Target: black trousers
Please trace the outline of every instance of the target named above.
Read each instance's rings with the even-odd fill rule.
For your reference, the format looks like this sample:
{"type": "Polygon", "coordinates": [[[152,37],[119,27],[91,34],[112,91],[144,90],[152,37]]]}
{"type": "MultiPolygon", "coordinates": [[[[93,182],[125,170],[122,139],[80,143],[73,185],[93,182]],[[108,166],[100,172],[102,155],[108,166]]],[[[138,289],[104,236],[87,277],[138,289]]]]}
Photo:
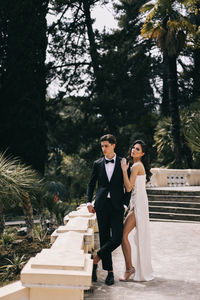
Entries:
{"type": "Polygon", "coordinates": [[[103,209],[96,211],[97,220],[98,224],[100,241],[100,249],[97,253],[98,255],[102,260],[102,266],[104,270],[106,270],[110,271],[113,269],[112,260],[112,251],[116,249],[121,243],[122,242],[123,230],[123,221],[124,209],[122,208],[118,210],[113,208],[110,198],[107,198],[104,205],[103,209]]]}

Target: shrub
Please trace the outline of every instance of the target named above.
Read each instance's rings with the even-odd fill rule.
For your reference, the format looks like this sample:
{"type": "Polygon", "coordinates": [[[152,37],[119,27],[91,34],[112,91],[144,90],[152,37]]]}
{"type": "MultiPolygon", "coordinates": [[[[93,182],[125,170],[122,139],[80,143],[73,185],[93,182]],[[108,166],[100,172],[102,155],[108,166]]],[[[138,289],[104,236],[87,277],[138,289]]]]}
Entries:
{"type": "Polygon", "coordinates": [[[1,245],[5,248],[14,241],[14,233],[4,232],[1,237],[0,242],[1,245]]]}

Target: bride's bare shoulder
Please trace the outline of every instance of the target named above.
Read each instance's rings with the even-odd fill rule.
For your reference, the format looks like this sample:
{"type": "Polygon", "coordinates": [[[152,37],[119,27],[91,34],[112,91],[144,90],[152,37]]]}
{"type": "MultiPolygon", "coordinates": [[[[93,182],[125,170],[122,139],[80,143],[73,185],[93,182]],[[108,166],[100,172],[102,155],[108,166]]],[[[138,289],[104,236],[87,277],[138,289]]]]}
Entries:
{"type": "Polygon", "coordinates": [[[142,162],[139,161],[139,162],[134,163],[131,168],[131,172],[135,172],[134,173],[136,172],[138,175],[142,175],[145,174],[145,170],[143,165],[142,162]]]}
{"type": "Polygon", "coordinates": [[[134,163],[131,167],[131,172],[133,172],[139,170],[140,166],[138,163],[134,163]]]}

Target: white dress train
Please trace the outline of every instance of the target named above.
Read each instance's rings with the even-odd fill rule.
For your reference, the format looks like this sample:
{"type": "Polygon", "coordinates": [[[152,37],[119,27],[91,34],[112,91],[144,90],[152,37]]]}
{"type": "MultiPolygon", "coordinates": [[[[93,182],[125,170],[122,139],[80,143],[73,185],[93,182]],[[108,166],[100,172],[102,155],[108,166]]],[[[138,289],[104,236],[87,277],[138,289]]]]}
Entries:
{"type": "Polygon", "coordinates": [[[153,271],[151,261],[151,256],[150,233],[149,212],[148,203],[148,199],[146,191],[146,175],[137,175],[134,188],[131,195],[130,204],[130,210],[134,209],[135,216],[136,220],[136,227],[130,232],[128,237],[131,247],[132,263],[135,268],[135,272],[134,281],[148,281],[153,279],[153,271]]]}

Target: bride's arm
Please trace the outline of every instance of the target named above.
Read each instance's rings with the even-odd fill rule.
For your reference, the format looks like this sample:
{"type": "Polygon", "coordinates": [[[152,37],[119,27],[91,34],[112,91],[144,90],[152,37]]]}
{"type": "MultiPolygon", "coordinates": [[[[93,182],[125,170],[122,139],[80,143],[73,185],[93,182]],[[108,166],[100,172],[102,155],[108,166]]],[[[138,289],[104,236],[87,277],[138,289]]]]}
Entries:
{"type": "Polygon", "coordinates": [[[128,177],[127,170],[129,166],[129,163],[127,166],[126,160],[124,157],[121,162],[121,165],[123,174],[124,184],[127,192],[130,192],[132,189],[135,183],[136,177],[138,173],[138,165],[133,166],[131,170],[131,173],[130,178],[128,177]]]}

